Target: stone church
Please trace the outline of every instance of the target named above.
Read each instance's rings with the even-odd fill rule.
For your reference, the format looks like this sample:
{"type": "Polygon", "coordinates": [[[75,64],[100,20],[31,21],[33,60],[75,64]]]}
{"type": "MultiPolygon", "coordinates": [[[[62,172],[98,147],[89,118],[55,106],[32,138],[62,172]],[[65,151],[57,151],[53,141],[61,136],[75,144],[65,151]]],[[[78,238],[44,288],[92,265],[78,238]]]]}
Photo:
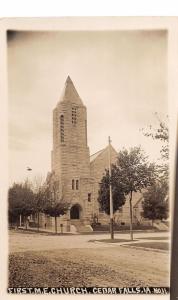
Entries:
{"type": "MultiPolygon", "coordinates": [[[[47,177],[47,184],[51,185],[58,201],[63,200],[71,204],[65,216],[58,217],[58,226],[60,231],[61,226],[64,231],[88,231],[92,230],[91,224],[96,221],[102,224],[109,224],[109,218],[104,212],[100,211],[99,205],[97,200],[98,196],[99,184],[103,175],[108,167],[108,146],[105,148],[90,156],[87,138],[87,110],[72,81],[68,76],[60,99],[53,111],[53,146],[51,154],[51,171],[47,177]]],[[[127,199],[125,204],[119,211],[115,213],[115,222],[122,224],[129,224],[129,203],[127,199]]],[[[134,222],[138,222],[142,219],[140,214],[142,195],[138,193],[134,195],[133,204],[133,218],[134,222]]],[[[42,227],[49,227],[54,226],[54,219],[46,215],[43,215],[40,222],[42,227]]],[[[115,162],[117,158],[117,152],[111,145],[111,163],[115,162]]]]}

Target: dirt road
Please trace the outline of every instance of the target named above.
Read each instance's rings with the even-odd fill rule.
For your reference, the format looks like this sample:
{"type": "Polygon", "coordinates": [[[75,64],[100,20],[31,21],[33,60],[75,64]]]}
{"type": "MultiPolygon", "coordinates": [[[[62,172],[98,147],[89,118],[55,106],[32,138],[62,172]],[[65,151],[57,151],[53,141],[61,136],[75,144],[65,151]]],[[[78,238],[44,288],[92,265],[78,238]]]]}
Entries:
{"type": "Polygon", "coordinates": [[[125,248],[118,245],[106,245],[87,242],[91,237],[82,236],[74,238],[68,236],[61,241],[59,236],[52,240],[57,242],[52,244],[48,236],[31,235],[30,239],[31,245],[31,251],[27,246],[29,242],[29,235],[19,235],[16,233],[10,239],[10,248],[11,252],[9,270],[9,286],[51,286],[55,287],[64,286],[110,286],[114,287],[133,286],[169,286],[169,253],[160,253],[138,249],[125,248]],[[68,248],[65,242],[66,240],[71,241],[68,248]],[[16,251],[15,250],[15,240],[17,240],[16,251]],[[41,241],[40,247],[39,240],[41,241]]]}

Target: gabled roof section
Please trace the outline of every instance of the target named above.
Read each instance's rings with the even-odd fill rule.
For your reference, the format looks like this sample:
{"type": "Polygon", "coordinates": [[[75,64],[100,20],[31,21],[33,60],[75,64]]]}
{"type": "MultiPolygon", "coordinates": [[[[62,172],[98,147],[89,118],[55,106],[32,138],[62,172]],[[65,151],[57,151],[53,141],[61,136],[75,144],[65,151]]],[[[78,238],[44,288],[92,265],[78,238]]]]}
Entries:
{"type": "MultiPolygon", "coordinates": [[[[97,158],[98,158],[99,155],[109,150],[108,149],[109,146],[108,146],[103,149],[97,152],[90,156],[90,164],[92,162],[97,158]]],[[[117,152],[112,146],[111,144],[111,150],[113,153],[114,151],[117,156],[117,152]]]]}
{"type": "Polygon", "coordinates": [[[94,161],[105,149],[103,149],[99,151],[90,156],[90,162],[94,161]]]}
{"type": "Polygon", "coordinates": [[[60,102],[64,102],[63,101],[72,103],[78,105],[83,105],[82,101],[72,81],[70,77],[71,76],[68,76],[65,83],[64,89],[60,98],[60,102]]]}
{"type": "Polygon", "coordinates": [[[139,202],[143,200],[143,195],[141,193],[137,192],[137,193],[141,194],[140,195],[139,199],[132,199],[134,200],[133,203],[133,207],[136,207],[139,203],[139,202]]]}

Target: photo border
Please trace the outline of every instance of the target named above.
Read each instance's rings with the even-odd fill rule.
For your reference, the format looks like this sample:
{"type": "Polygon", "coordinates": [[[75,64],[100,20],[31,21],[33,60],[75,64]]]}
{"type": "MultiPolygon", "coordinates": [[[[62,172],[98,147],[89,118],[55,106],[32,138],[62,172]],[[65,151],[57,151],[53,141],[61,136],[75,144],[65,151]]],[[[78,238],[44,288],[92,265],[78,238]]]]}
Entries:
{"type": "MultiPolygon", "coordinates": [[[[0,67],[1,71],[0,78],[0,99],[2,99],[1,104],[0,116],[1,124],[1,158],[3,158],[0,176],[1,188],[0,192],[1,204],[1,234],[1,250],[0,254],[2,275],[0,290],[1,294],[7,298],[5,299],[11,299],[12,295],[8,295],[6,292],[7,282],[8,243],[7,204],[8,176],[8,126],[7,122],[8,118],[8,100],[7,65],[7,49],[6,30],[34,31],[96,31],[143,30],[159,30],[163,29],[168,31],[168,96],[170,123],[170,180],[170,199],[174,199],[175,184],[176,140],[176,131],[177,115],[178,105],[177,103],[178,93],[178,18],[176,17],[63,17],[52,18],[8,18],[1,20],[0,33],[0,40],[2,45],[0,49],[0,67]]],[[[173,217],[174,207],[172,200],[170,205],[171,215],[173,217]]],[[[173,230],[173,221],[171,217],[171,233],[173,230]]],[[[132,297],[132,300],[135,295],[125,296],[124,294],[125,299],[132,297]]],[[[103,297],[103,295],[92,295],[92,297],[103,297]]],[[[152,299],[157,299],[157,295],[151,295],[152,299]]],[[[28,298],[34,299],[34,296],[28,294],[28,298]]],[[[20,295],[13,295],[14,298],[18,298],[20,295]]],[[[146,299],[148,299],[149,295],[145,295],[146,299]]],[[[165,294],[163,297],[167,297],[165,294]]]]}

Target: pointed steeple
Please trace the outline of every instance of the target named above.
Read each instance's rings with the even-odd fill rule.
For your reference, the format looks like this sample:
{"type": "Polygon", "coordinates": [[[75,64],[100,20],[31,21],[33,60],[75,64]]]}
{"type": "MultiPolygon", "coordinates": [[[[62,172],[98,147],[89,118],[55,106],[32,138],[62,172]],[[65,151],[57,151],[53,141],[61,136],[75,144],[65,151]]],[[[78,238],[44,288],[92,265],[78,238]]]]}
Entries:
{"type": "Polygon", "coordinates": [[[73,83],[69,75],[68,76],[66,80],[66,83],[73,83]]]}
{"type": "Polygon", "coordinates": [[[64,89],[60,98],[60,102],[67,101],[71,103],[79,105],[83,105],[82,101],[72,81],[70,77],[71,76],[68,76],[65,83],[64,89]]]}

